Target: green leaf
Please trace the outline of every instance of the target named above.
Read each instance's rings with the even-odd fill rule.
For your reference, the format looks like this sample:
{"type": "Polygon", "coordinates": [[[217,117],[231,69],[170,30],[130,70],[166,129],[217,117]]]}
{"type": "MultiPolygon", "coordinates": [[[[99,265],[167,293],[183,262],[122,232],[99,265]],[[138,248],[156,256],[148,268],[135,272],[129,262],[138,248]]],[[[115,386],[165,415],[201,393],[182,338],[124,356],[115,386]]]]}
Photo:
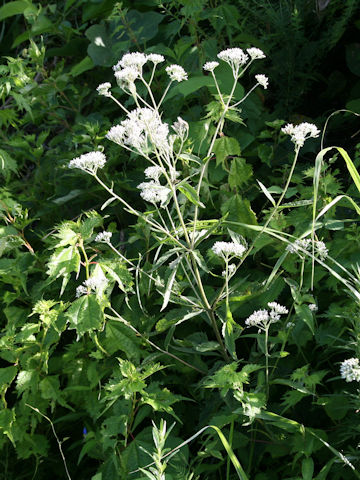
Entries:
{"type": "Polygon", "coordinates": [[[111,48],[112,44],[106,29],[105,25],[96,24],[87,29],[85,33],[86,37],[92,42],[88,47],[87,51],[88,55],[92,60],[94,65],[106,66],[110,66],[113,62],[113,56],[111,48]]]}
{"type": "Polygon", "coordinates": [[[17,373],[17,367],[13,366],[9,366],[11,367],[0,368],[0,388],[11,384],[11,383],[14,379],[17,373]]]}
{"type": "Polygon", "coordinates": [[[185,195],[191,203],[192,203],[200,207],[205,208],[205,205],[201,202],[200,201],[196,190],[189,184],[185,182],[181,182],[177,187],[179,191],[185,195]]]}
{"type": "Polygon", "coordinates": [[[170,99],[179,94],[183,95],[185,97],[197,91],[203,87],[208,87],[213,86],[213,80],[209,77],[200,76],[198,77],[195,76],[190,78],[186,81],[173,85],[170,91],[166,97],[166,101],[170,100],[170,99]]]}
{"type": "Polygon", "coordinates": [[[18,1],[8,2],[0,8],[0,21],[1,21],[11,16],[12,16],[24,13],[25,9],[32,7],[34,8],[30,1],[24,1],[20,0],[18,1]]]}
{"type": "Polygon", "coordinates": [[[235,194],[229,199],[221,205],[221,211],[222,215],[228,214],[225,223],[228,222],[231,227],[235,232],[245,236],[254,236],[253,232],[242,226],[238,225],[239,223],[251,225],[257,225],[257,221],[254,213],[251,208],[250,203],[247,199],[242,198],[239,194],[235,194]]]}
{"type": "Polygon", "coordinates": [[[107,321],[105,333],[106,337],[104,343],[106,349],[111,355],[117,351],[121,351],[125,353],[129,359],[137,363],[139,362],[140,358],[140,340],[132,330],[124,324],[119,322],[115,322],[107,321]]]}
{"type": "Polygon", "coordinates": [[[92,59],[88,56],[85,57],[85,58],[78,63],[74,65],[70,71],[70,75],[73,77],[76,77],[82,74],[82,73],[91,69],[94,67],[94,63],[92,59]]]}
{"type": "Polygon", "coordinates": [[[81,258],[77,246],[70,246],[66,248],[58,248],[52,255],[47,265],[48,267],[47,273],[49,277],[55,279],[59,277],[63,277],[63,280],[60,294],[61,296],[70,278],[71,272],[78,272],[80,267],[80,262],[81,258]]]}
{"type": "Polygon", "coordinates": [[[237,140],[233,138],[224,136],[217,139],[214,143],[213,152],[216,157],[216,165],[223,164],[225,160],[229,155],[240,156],[241,152],[240,146],[237,140]]]}
{"type": "Polygon", "coordinates": [[[228,179],[230,188],[236,189],[245,184],[249,181],[252,176],[253,172],[252,167],[245,162],[247,161],[243,158],[234,158],[231,163],[231,165],[228,179]]]}
{"type": "Polygon", "coordinates": [[[302,460],[302,474],[303,480],[311,480],[313,479],[314,467],[314,463],[311,457],[309,457],[302,460]]]}
{"type": "Polygon", "coordinates": [[[309,328],[312,334],[314,335],[314,318],[312,313],[308,307],[307,305],[296,305],[295,303],[295,309],[296,313],[300,319],[304,321],[309,328]]]}
{"type": "Polygon", "coordinates": [[[101,328],[104,317],[103,312],[94,295],[84,295],[73,302],[69,309],[67,310],[66,315],[69,321],[69,329],[76,329],[78,336],[84,335],[84,333],[94,330],[98,330],[101,328]]]}

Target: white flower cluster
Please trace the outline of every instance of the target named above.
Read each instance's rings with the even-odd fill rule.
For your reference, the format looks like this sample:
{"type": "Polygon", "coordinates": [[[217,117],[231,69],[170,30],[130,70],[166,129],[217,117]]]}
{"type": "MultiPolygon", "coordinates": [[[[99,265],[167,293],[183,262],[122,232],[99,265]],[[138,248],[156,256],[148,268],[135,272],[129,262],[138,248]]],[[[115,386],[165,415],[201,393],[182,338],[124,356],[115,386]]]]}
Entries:
{"type": "Polygon", "coordinates": [[[73,159],[69,163],[69,168],[77,168],[82,170],[90,174],[95,175],[98,169],[99,168],[103,168],[106,162],[106,158],[104,154],[98,151],[93,151],[95,152],[90,152],[82,155],[73,159]]]}
{"type": "Polygon", "coordinates": [[[113,66],[113,70],[116,72],[121,70],[121,68],[125,69],[126,68],[131,68],[137,70],[139,74],[141,74],[143,65],[148,61],[146,60],[148,60],[146,55],[140,52],[132,52],[134,53],[129,53],[125,54],[117,64],[113,66]]]}
{"type": "Polygon", "coordinates": [[[167,67],[166,66],[166,71],[169,76],[171,81],[175,81],[180,82],[188,79],[188,76],[184,69],[181,66],[174,64],[167,67]]]}
{"type": "Polygon", "coordinates": [[[110,97],[111,96],[111,92],[109,92],[109,90],[111,87],[111,83],[107,82],[100,84],[96,89],[99,95],[110,97]]]}
{"type": "Polygon", "coordinates": [[[159,203],[161,207],[165,207],[171,192],[169,188],[165,187],[154,181],[148,182],[143,182],[136,187],[141,190],[140,196],[146,201],[154,204],[159,203]]]}
{"type": "Polygon", "coordinates": [[[341,376],[346,382],[350,382],[355,381],[360,382],[360,372],[359,359],[357,358],[351,358],[342,362],[340,368],[340,374],[341,376]]]}
{"type": "Polygon", "coordinates": [[[252,60],[261,59],[266,58],[266,56],[262,50],[258,48],[253,47],[246,49],[246,50],[252,60]]]}
{"type": "Polygon", "coordinates": [[[211,62],[207,62],[203,65],[203,69],[206,71],[212,72],[219,64],[218,62],[214,61],[209,61],[211,62]]]}
{"type": "Polygon", "coordinates": [[[168,137],[169,132],[169,128],[167,124],[162,122],[159,115],[156,111],[149,108],[138,108],[128,113],[128,118],[124,120],[118,125],[112,127],[105,137],[121,146],[136,150],[142,154],[146,153],[152,144],[157,150],[166,152],[170,150],[170,145],[168,137]]]}
{"type": "Polygon", "coordinates": [[[242,244],[233,242],[215,242],[215,243],[212,248],[212,250],[215,254],[215,255],[225,258],[223,259],[227,259],[231,257],[242,257],[246,250],[246,249],[242,244]]]}
{"type": "MultiPolygon", "coordinates": [[[[286,248],[287,251],[291,253],[296,253],[301,254],[303,250],[309,251],[311,248],[311,239],[297,239],[293,244],[289,244],[286,248]]],[[[328,250],[324,242],[320,241],[314,241],[315,254],[319,256],[322,261],[325,260],[328,255],[328,250]]]]}
{"type": "Polygon", "coordinates": [[[111,232],[103,231],[104,232],[100,232],[95,238],[95,242],[106,243],[110,243],[112,235],[112,233],[111,232]]]}
{"type": "Polygon", "coordinates": [[[275,302],[269,302],[268,306],[270,309],[270,313],[268,310],[264,309],[253,312],[246,320],[245,323],[249,328],[254,326],[260,329],[264,329],[268,327],[267,326],[280,320],[280,316],[288,313],[287,308],[275,302]]]}
{"type": "Polygon", "coordinates": [[[315,313],[316,311],[317,313],[318,308],[316,304],[309,304],[308,307],[310,310],[310,311],[315,313]]]}
{"type": "Polygon", "coordinates": [[[145,176],[145,177],[150,179],[155,180],[155,182],[159,183],[159,177],[162,175],[163,171],[161,167],[159,166],[149,166],[151,167],[147,167],[144,172],[145,176]]]}
{"type": "Polygon", "coordinates": [[[291,136],[291,140],[295,145],[295,147],[301,148],[304,144],[306,139],[311,138],[316,138],[320,135],[320,130],[313,124],[306,122],[300,124],[295,126],[292,124],[288,124],[282,128],[282,132],[286,134],[291,136]]]}
{"type": "Polygon", "coordinates": [[[265,89],[267,89],[269,82],[268,77],[266,75],[262,74],[258,74],[254,76],[257,81],[257,83],[265,89]]]}
{"type": "Polygon", "coordinates": [[[220,60],[224,61],[230,65],[233,70],[238,70],[240,66],[242,66],[246,64],[249,58],[249,56],[240,48],[230,48],[220,52],[217,56],[220,60]]]}
{"type": "Polygon", "coordinates": [[[108,286],[108,281],[102,271],[101,269],[96,276],[91,277],[83,282],[83,284],[77,287],[76,292],[76,297],[78,298],[83,295],[93,292],[97,293],[104,290],[108,286]]]}

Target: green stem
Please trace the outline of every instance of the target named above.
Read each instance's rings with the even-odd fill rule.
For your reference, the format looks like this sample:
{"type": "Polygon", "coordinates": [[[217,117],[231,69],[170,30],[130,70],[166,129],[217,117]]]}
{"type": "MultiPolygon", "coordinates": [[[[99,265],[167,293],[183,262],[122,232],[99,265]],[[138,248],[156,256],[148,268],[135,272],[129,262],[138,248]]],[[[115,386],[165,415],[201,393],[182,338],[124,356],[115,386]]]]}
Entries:
{"type": "MultiPolygon", "coordinates": [[[[234,420],[232,419],[230,426],[229,440],[228,442],[231,449],[232,447],[233,438],[234,428],[234,420]]],[[[226,480],[229,480],[230,476],[230,465],[231,461],[229,456],[227,456],[227,461],[226,476],[226,480]]]]}

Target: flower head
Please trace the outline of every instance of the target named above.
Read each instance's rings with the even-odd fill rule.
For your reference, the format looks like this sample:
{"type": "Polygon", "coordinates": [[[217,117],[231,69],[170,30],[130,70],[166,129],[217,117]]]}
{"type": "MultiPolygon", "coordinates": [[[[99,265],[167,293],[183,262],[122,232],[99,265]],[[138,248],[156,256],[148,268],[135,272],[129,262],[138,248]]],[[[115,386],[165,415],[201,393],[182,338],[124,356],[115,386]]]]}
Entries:
{"type": "Polygon", "coordinates": [[[212,62],[207,62],[203,65],[203,69],[206,71],[212,72],[219,64],[219,63],[215,61],[210,61],[212,62]]]}
{"type": "Polygon", "coordinates": [[[266,58],[266,56],[262,50],[258,48],[253,47],[246,49],[246,50],[249,55],[251,59],[251,60],[260,59],[266,58]]]}
{"type": "Polygon", "coordinates": [[[156,183],[159,183],[159,177],[162,175],[163,171],[161,167],[159,166],[149,166],[151,167],[147,167],[144,172],[146,178],[149,178],[155,180],[156,183]]]}
{"type": "Polygon", "coordinates": [[[136,68],[132,67],[125,67],[124,69],[115,71],[115,77],[120,88],[125,89],[130,89],[131,87],[139,76],[139,72],[136,68]]]}
{"type": "Polygon", "coordinates": [[[148,58],[146,59],[156,65],[157,64],[164,62],[165,60],[164,56],[159,54],[151,53],[153,54],[148,54],[146,58],[148,58]]]}
{"type": "Polygon", "coordinates": [[[103,95],[104,96],[109,97],[111,96],[111,92],[109,92],[110,87],[111,89],[111,84],[110,82],[106,82],[101,84],[96,89],[99,95],[103,95]]]}
{"type": "Polygon", "coordinates": [[[311,138],[316,138],[320,135],[320,130],[313,124],[306,122],[300,124],[295,126],[292,124],[288,124],[282,128],[282,132],[286,134],[291,136],[291,140],[295,145],[298,149],[304,145],[306,139],[311,138]]]}
{"type": "Polygon", "coordinates": [[[309,304],[308,307],[310,310],[310,311],[315,312],[317,312],[318,308],[316,304],[309,304]]]}
{"type": "Polygon", "coordinates": [[[267,76],[263,74],[257,74],[259,75],[255,75],[255,79],[257,80],[258,84],[262,86],[265,89],[267,89],[269,81],[267,76]]]}
{"type": "Polygon", "coordinates": [[[175,81],[180,82],[188,79],[188,75],[182,67],[178,65],[174,64],[167,67],[166,66],[166,71],[172,81],[175,81]]]}
{"type": "Polygon", "coordinates": [[[351,358],[342,362],[340,368],[340,374],[341,376],[346,382],[350,382],[355,381],[360,382],[360,372],[359,359],[357,358],[351,358]]]}
{"type": "Polygon", "coordinates": [[[245,54],[243,50],[240,48],[230,48],[223,51],[222,51],[217,55],[219,59],[224,61],[230,65],[233,70],[234,73],[238,72],[239,67],[245,65],[249,58],[247,54],[245,54]]]}
{"type": "Polygon", "coordinates": [[[245,320],[245,324],[249,327],[255,326],[258,327],[262,327],[266,325],[268,323],[269,319],[269,312],[265,309],[261,310],[255,311],[245,320]]]}
{"type": "Polygon", "coordinates": [[[157,183],[153,181],[148,182],[143,182],[137,186],[141,191],[140,196],[146,201],[154,204],[159,203],[161,207],[165,207],[169,197],[171,190],[168,188],[157,183]]]}
{"type": "Polygon", "coordinates": [[[233,242],[215,242],[215,243],[212,248],[212,251],[217,255],[224,258],[235,257],[242,257],[246,250],[246,249],[242,244],[233,242]]]}
{"type": "Polygon", "coordinates": [[[96,174],[98,168],[103,168],[106,162],[106,158],[104,153],[97,151],[87,153],[75,158],[69,162],[69,168],[78,168],[92,175],[96,174]]]}
{"type": "Polygon", "coordinates": [[[110,243],[111,237],[112,237],[112,233],[111,232],[103,231],[104,232],[100,232],[95,238],[95,242],[108,243],[106,244],[110,243]]]}
{"type": "Polygon", "coordinates": [[[122,58],[113,68],[115,72],[123,68],[129,67],[134,69],[141,73],[143,65],[147,62],[147,56],[144,54],[140,52],[132,52],[134,53],[129,53],[125,54],[122,58]]]}

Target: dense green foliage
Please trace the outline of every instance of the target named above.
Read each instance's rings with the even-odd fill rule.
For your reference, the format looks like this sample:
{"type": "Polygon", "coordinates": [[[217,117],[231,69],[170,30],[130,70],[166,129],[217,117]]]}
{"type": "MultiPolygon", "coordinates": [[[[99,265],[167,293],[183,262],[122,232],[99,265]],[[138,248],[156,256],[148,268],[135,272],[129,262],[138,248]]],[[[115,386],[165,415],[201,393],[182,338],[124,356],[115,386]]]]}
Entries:
{"type": "MultiPolygon", "coordinates": [[[[360,80],[360,10],[357,1],[321,1],[145,0],[134,2],[64,0],[53,3],[18,0],[0,6],[0,133],[0,303],[0,479],[185,480],[193,479],[312,480],[360,478],[358,410],[360,406],[358,381],[346,383],[339,370],[342,361],[360,357],[360,206],[359,148],[360,80]],[[126,117],[117,104],[95,92],[98,84],[111,81],[113,95],[130,111],[138,105],[116,85],[111,67],[128,51],[160,54],[188,71],[189,80],[173,83],[161,106],[162,120],[172,126],[179,115],[189,123],[189,137],[181,144],[178,167],[182,174],[172,193],[179,205],[169,205],[168,231],[157,228],[164,210],[144,201],[138,193],[148,161],[104,138],[112,125],[119,124],[126,117]],[[264,50],[267,59],[254,62],[232,92],[236,103],[254,86],[254,75],[266,73],[270,80],[269,89],[254,89],[238,110],[226,110],[210,73],[202,70],[203,63],[215,60],[217,53],[229,47],[254,47],[264,50]],[[294,158],[294,146],[281,130],[287,122],[313,122],[321,129],[330,113],[346,108],[356,115],[344,112],[331,117],[324,138],[309,139],[294,158]],[[222,260],[211,250],[216,241],[233,241],[246,247],[246,255],[232,279],[222,260]],[[255,311],[265,309],[270,301],[286,306],[288,313],[264,330],[246,326],[245,321],[255,311]],[[106,152],[107,162],[95,177],[67,166],[74,157],[97,150],[106,152]],[[323,258],[311,249],[290,254],[288,244],[305,237],[313,242],[324,241],[330,254],[323,258]],[[76,289],[90,278],[103,285],[76,297],[76,289]],[[198,241],[186,242],[183,235],[192,229],[208,232],[198,241]],[[112,233],[111,244],[94,241],[103,230],[112,233]],[[162,456],[184,443],[174,455],[162,456]],[[332,144],[343,148],[323,150],[332,144]]],[[[230,98],[233,80],[230,67],[223,62],[215,70],[224,100],[230,98]]],[[[162,65],[151,84],[158,102],[169,80],[162,65]]],[[[147,95],[143,84],[138,95],[147,95]]]]}

